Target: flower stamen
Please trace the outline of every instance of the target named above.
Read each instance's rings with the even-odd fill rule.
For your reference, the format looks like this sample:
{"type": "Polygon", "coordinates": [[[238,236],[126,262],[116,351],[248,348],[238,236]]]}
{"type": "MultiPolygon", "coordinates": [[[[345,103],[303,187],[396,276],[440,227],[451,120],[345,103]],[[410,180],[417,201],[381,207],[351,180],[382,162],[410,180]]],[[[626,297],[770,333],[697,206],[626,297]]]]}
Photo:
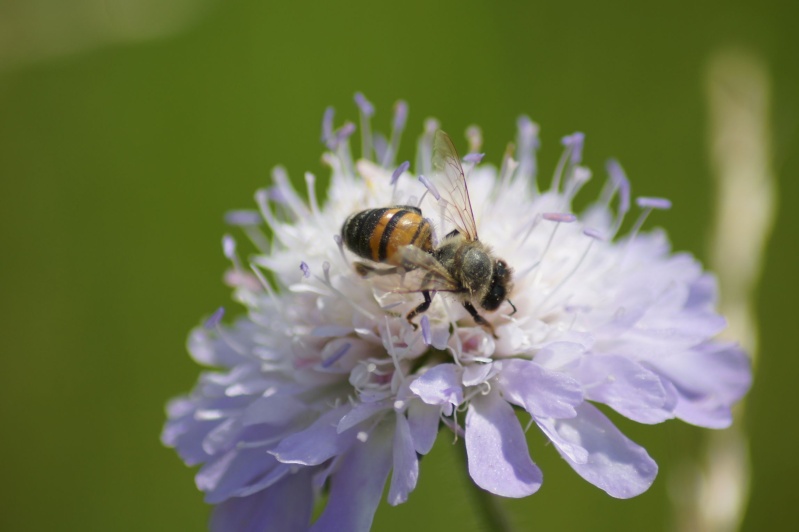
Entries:
{"type": "Polygon", "coordinates": [[[372,147],[371,118],[374,113],[374,107],[361,92],[355,92],[354,100],[359,109],[361,128],[362,152],[362,159],[372,160],[372,147]]]}
{"type": "Polygon", "coordinates": [[[518,171],[517,175],[531,181],[532,190],[537,190],[537,185],[536,180],[537,170],[536,151],[539,147],[538,132],[539,130],[538,125],[531,121],[529,117],[525,116],[521,116],[517,121],[517,128],[518,132],[517,139],[519,163],[518,171]]]}
{"type": "Polygon", "coordinates": [[[205,322],[203,326],[206,330],[213,330],[218,326],[222,319],[225,313],[225,307],[219,307],[205,322]]]}
{"type": "Polygon", "coordinates": [[[417,158],[415,167],[416,173],[431,175],[432,171],[432,159],[433,143],[435,132],[440,128],[440,124],[436,119],[430,118],[424,122],[424,131],[419,140],[417,152],[417,158]]]}
{"type": "Polygon", "coordinates": [[[399,150],[400,142],[407,120],[408,110],[407,102],[400,100],[394,105],[394,114],[392,122],[392,129],[389,142],[384,156],[381,162],[381,166],[385,168],[393,165],[399,150]]]}
{"type": "Polygon", "coordinates": [[[671,202],[663,198],[640,197],[636,199],[636,204],[643,209],[627,236],[627,240],[624,251],[621,257],[620,263],[624,264],[630,248],[648,216],[654,210],[667,210],[671,208],[671,202]]]}
{"type": "Polygon", "coordinates": [[[589,236],[589,241],[579,259],[573,268],[541,301],[539,301],[536,307],[536,311],[540,311],[543,315],[547,313],[542,311],[545,304],[549,300],[568,282],[579,269],[585,260],[589,253],[595,240],[598,240],[594,235],[594,231],[588,232],[584,231],[584,235],[589,236]]]}
{"type": "Polygon", "coordinates": [[[321,367],[326,369],[330,368],[333,364],[339,360],[348,353],[352,346],[352,343],[348,342],[340,347],[336,352],[321,362],[321,367]]]}
{"type": "Polygon", "coordinates": [[[541,218],[545,220],[555,222],[555,225],[548,239],[539,259],[532,265],[515,276],[518,278],[522,278],[534,270],[538,268],[537,272],[532,284],[536,286],[540,280],[541,270],[539,267],[542,264],[548,253],[554,240],[554,238],[561,223],[571,223],[576,221],[576,216],[569,213],[553,213],[549,212],[541,214],[541,218]]]}

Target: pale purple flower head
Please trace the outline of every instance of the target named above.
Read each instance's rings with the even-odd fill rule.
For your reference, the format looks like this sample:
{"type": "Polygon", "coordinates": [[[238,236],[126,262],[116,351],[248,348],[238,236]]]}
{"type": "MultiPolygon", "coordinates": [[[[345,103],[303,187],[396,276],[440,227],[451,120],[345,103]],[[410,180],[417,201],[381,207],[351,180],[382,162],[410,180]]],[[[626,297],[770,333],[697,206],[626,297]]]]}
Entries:
{"type": "MultiPolygon", "coordinates": [[[[355,211],[401,204],[419,204],[440,237],[450,230],[426,181],[437,122],[429,120],[419,141],[416,169],[394,161],[408,110],[403,102],[395,108],[394,132],[365,141],[364,158],[352,160],[350,145],[353,123],[334,128],[332,110],[324,114],[323,141],[330,150],[323,157],[333,174],[325,203],[316,201],[313,175],[306,175],[308,201],[295,192],[282,168],[274,171],[272,188],[256,193],[258,207],[273,236],[268,241],[250,215],[231,215],[257,249],[247,265],[240,260],[232,237],[224,239],[224,252],[233,265],[226,278],[246,313],[223,324],[220,309],[189,335],[188,348],[195,361],[216,369],[203,373],[192,393],[170,402],[162,440],[191,465],[201,465],[195,481],[214,508],[211,527],[219,531],[368,530],[389,476],[388,503],[405,503],[420,476],[419,456],[429,452],[439,432],[465,442],[470,477],[484,490],[506,497],[525,497],[541,487],[542,474],[529,455],[523,427],[514,411],[523,411],[578,474],[613,497],[628,498],[644,492],[653,483],[658,467],[644,449],[623,435],[595,405],[600,403],[633,420],[652,425],[675,417],[703,427],[722,428],[731,424],[730,407],[748,391],[751,375],[748,359],[737,345],[713,340],[726,323],[715,311],[716,282],[690,254],[672,253],[664,231],[642,231],[644,215],[671,206],[665,199],[638,198],[641,215],[626,235],[618,232],[630,208],[630,186],[618,162],[609,163],[607,183],[599,198],[580,214],[572,210],[572,200],[592,173],[580,165],[584,136],[578,133],[563,139],[565,150],[549,188],[539,190],[535,176],[538,126],[525,117],[519,121],[519,154],[506,154],[499,170],[474,155],[465,159],[469,191],[480,238],[514,269],[511,302],[482,315],[494,325],[496,338],[477,325],[457,301],[439,293],[414,329],[404,316],[421,302],[421,294],[387,290],[384,278],[366,279],[357,274],[339,233],[343,221],[355,211]],[[316,498],[329,489],[327,504],[318,519],[310,521],[316,498]]],[[[366,126],[375,109],[361,94],[356,99],[366,126]]],[[[470,128],[470,151],[477,154],[482,138],[470,128]]]]}

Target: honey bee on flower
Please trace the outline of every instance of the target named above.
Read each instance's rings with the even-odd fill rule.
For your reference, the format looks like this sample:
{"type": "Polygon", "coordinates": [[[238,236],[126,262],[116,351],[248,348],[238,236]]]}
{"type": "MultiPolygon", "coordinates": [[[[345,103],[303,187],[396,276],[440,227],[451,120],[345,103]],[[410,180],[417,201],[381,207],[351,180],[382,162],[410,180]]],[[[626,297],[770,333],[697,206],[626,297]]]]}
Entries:
{"type": "Polygon", "coordinates": [[[399,267],[405,270],[421,270],[422,274],[415,288],[403,291],[423,293],[424,301],[407,315],[407,319],[415,328],[414,317],[428,309],[431,302],[431,293],[446,292],[456,296],[476,322],[496,337],[492,324],[479,314],[473,302],[486,311],[495,311],[506,298],[511,286],[512,269],[502,260],[493,257],[491,250],[479,240],[465,176],[459,157],[449,136],[440,130],[435,133],[433,153],[433,178],[428,187],[445,211],[445,217],[456,227],[443,240],[439,246],[433,247],[432,227],[418,207],[406,205],[388,208],[368,209],[349,216],[342,227],[342,237],[347,248],[364,259],[394,266],[389,268],[379,268],[360,262],[355,265],[362,276],[396,274],[399,267]]]}

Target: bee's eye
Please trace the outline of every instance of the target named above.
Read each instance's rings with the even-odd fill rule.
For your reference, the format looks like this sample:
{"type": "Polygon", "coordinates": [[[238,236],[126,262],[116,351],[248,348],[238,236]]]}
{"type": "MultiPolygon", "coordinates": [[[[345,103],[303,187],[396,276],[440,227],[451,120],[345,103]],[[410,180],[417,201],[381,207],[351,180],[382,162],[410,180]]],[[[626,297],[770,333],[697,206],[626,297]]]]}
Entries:
{"type": "Polygon", "coordinates": [[[496,310],[504,300],[506,295],[506,290],[504,285],[494,283],[486,295],[481,302],[481,306],[488,311],[496,310]]]}
{"type": "Polygon", "coordinates": [[[510,270],[507,265],[502,259],[496,261],[494,271],[494,282],[496,283],[498,279],[508,280],[510,274],[510,270]]]}

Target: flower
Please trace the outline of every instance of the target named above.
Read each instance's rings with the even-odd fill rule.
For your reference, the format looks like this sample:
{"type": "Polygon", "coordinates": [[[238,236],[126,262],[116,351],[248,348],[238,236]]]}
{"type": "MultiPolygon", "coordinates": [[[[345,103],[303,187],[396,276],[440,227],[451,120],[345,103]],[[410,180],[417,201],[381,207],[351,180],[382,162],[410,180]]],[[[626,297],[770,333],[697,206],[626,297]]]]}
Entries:
{"type": "MultiPolygon", "coordinates": [[[[222,249],[233,265],[225,276],[247,313],[224,325],[221,309],[191,333],[187,347],[197,362],[220,369],[203,373],[193,392],[170,402],[162,439],[190,465],[202,465],[195,480],[213,509],[213,530],[368,530],[390,472],[389,504],[405,503],[419,476],[419,456],[430,452],[441,426],[466,442],[469,475],[480,488],[504,497],[523,497],[538,491],[543,475],[531,459],[516,411],[523,409],[577,474],[614,497],[629,498],[644,492],[654,480],[658,467],[644,449],[625,437],[595,405],[600,403],[633,420],[652,425],[675,417],[703,427],[722,428],[731,423],[730,407],[750,388],[749,359],[737,345],[712,340],[726,323],[715,311],[716,282],[689,254],[672,254],[664,231],[640,232],[647,213],[670,206],[666,199],[637,198],[642,214],[625,235],[618,232],[630,208],[630,187],[619,164],[609,162],[607,183],[599,198],[582,213],[571,213],[571,202],[592,173],[580,164],[584,137],[579,132],[563,139],[564,151],[549,188],[539,192],[536,180],[537,126],[524,116],[518,122],[518,160],[507,153],[499,169],[482,163],[480,130],[468,129],[469,152],[463,159],[480,238],[514,269],[511,303],[483,316],[493,324],[497,338],[479,326],[455,300],[438,294],[416,330],[404,317],[421,302],[421,295],[386,289],[386,277],[362,278],[353,267],[354,255],[343,246],[339,228],[350,214],[369,208],[419,203],[440,236],[449,230],[425,188],[395,159],[408,108],[398,102],[389,139],[370,132],[371,104],[361,94],[355,98],[361,110],[362,158],[354,162],[350,154],[351,122],[334,130],[332,109],[323,122],[324,160],[333,172],[325,203],[317,202],[314,175],[306,174],[308,201],[301,199],[280,167],[273,172],[274,185],[255,194],[260,211],[230,212],[228,222],[242,227],[258,250],[246,264],[239,258],[233,237],[225,236],[222,249]],[[310,523],[316,498],[329,489],[326,506],[316,521],[310,523]],[[262,218],[273,233],[269,241],[261,230],[262,218]]],[[[433,138],[439,123],[429,119],[419,141],[416,174],[430,175],[433,138]]]]}

